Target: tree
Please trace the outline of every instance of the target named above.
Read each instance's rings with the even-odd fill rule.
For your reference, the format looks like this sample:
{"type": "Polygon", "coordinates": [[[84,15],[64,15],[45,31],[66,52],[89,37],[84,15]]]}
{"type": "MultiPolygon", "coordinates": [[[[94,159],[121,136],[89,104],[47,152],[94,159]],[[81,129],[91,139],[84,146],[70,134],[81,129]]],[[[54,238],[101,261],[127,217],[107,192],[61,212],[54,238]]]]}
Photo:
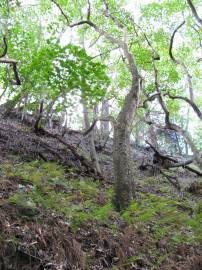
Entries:
{"type": "MultiPolygon", "coordinates": [[[[202,67],[201,62],[201,44],[200,5],[199,1],[188,1],[172,0],[156,1],[140,6],[139,13],[136,17],[123,1],[106,0],[84,1],[45,0],[33,7],[26,7],[23,12],[20,6],[11,10],[11,27],[9,41],[9,55],[20,61],[19,70],[21,77],[22,84],[18,89],[8,88],[6,93],[9,101],[12,105],[36,115],[40,104],[43,100],[43,118],[52,126],[51,119],[56,118],[63,121],[68,110],[73,114],[74,109],[82,101],[85,113],[85,131],[80,133],[88,135],[91,151],[91,158],[97,171],[101,171],[96,156],[93,129],[98,121],[104,120],[100,125],[105,138],[109,130],[109,124],[106,120],[110,120],[114,130],[113,145],[113,161],[115,185],[114,203],[117,210],[121,210],[127,206],[134,195],[132,190],[133,182],[130,147],[132,129],[133,135],[137,137],[138,129],[144,135],[137,140],[144,146],[146,138],[157,148],[160,144],[159,134],[174,141],[177,149],[181,151],[180,146],[187,145],[191,148],[198,166],[202,166],[200,150],[195,143],[196,132],[190,127],[198,125],[202,119],[201,112],[202,100],[200,96],[201,76],[202,67]],[[92,114],[87,114],[96,107],[103,108],[101,118],[96,114],[92,120],[92,114]],[[70,42],[68,31],[74,32],[75,37],[74,42],[70,42]],[[46,24],[39,20],[38,14],[43,14],[46,24]],[[193,112],[197,115],[199,120],[193,119],[193,112]],[[85,39],[85,49],[80,47],[85,39]],[[111,107],[109,116],[108,99],[111,107]],[[54,14],[52,22],[48,19],[54,14]],[[143,124],[142,119],[150,126],[143,124]],[[61,41],[65,37],[67,41],[61,41]]],[[[81,115],[78,111],[74,115],[78,120],[81,115]]]]}
{"type": "MultiPolygon", "coordinates": [[[[91,20],[91,6],[89,1],[87,19],[71,24],[70,27],[73,27],[83,25],[87,25],[91,27],[102,36],[104,37],[113,44],[117,45],[123,52],[125,58],[126,58],[128,66],[131,76],[131,86],[130,90],[126,96],[124,103],[118,116],[116,120],[117,121],[113,121],[114,128],[113,151],[113,161],[115,184],[115,194],[114,201],[116,209],[120,211],[121,210],[128,206],[129,203],[133,196],[132,185],[133,177],[131,164],[130,141],[130,137],[133,120],[139,104],[139,97],[141,90],[141,77],[138,70],[134,57],[129,48],[127,40],[127,29],[113,16],[111,14],[108,5],[105,1],[105,16],[111,19],[125,37],[121,39],[115,37],[111,34],[101,28],[93,22],[91,20]]],[[[65,15],[68,25],[69,21],[65,15]]],[[[59,10],[62,10],[61,6],[59,10]]],[[[64,15],[64,12],[61,13],[64,15]]]]}

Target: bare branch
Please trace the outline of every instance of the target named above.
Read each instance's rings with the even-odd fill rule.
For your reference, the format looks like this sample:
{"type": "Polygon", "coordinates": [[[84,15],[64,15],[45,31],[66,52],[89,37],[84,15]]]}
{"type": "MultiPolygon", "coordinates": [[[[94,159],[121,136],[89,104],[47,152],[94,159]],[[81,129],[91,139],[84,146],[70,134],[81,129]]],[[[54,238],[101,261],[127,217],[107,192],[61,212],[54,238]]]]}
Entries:
{"type": "Polygon", "coordinates": [[[147,109],[147,102],[151,102],[155,100],[157,97],[158,99],[159,94],[157,93],[152,94],[154,95],[147,96],[147,97],[143,102],[141,106],[139,106],[139,108],[143,108],[147,109]]]}
{"type": "Polygon", "coordinates": [[[194,158],[182,161],[179,161],[178,158],[169,156],[159,152],[154,146],[147,141],[146,142],[152,149],[159,158],[163,160],[167,160],[171,162],[168,164],[166,164],[166,169],[172,168],[183,167],[188,170],[200,176],[202,176],[202,173],[198,170],[191,167],[189,165],[194,162],[194,158]]]}
{"type": "MultiPolygon", "coordinates": [[[[190,147],[194,155],[196,161],[201,169],[202,169],[202,161],[201,156],[199,151],[196,147],[194,143],[188,133],[181,127],[176,124],[172,123],[170,120],[170,114],[167,108],[160,91],[159,88],[158,83],[157,70],[154,64],[155,79],[155,83],[156,89],[159,94],[158,99],[160,105],[165,114],[165,122],[166,126],[162,128],[164,129],[168,129],[173,130],[181,134],[190,147]]],[[[151,125],[151,120],[150,123],[151,125]]]]}
{"type": "Polygon", "coordinates": [[[103,2],[105,6],[105,16],[111,18],[114,23],[121,29],[124,29],[125,27],[125,25],[121,22],[114,16],[110,13],[109,8],[109,6],[106,0],[103,0],[103,2]]]}
{"type": "Polygon", "coordinates": [[[17,63],[13,63],[13,69],[15,77],[16,80],[12,82],[14,85],[21,85],[21,80],[20,80],[17,68],[17,63]]]}
{"type": "Polygon", "coordinates": [[[169,54],[172,61],[178,65],[180,65],[183,69],[187,77],[187,81],[189,86],[189,90],[190,98],[193,102],[194,97],[193,93],[192,78],[192,77],[189,72],[185,64],[181,61],[175,58],[172,51],[173,47],[174,39],[177,32],[185,23],[185,21],[183,21],[174,31],[171,37],[170,45],[169,50],[169,54]]]}
{"type": "Polygon", "coordinates": [[[1,59],[0,57],[0,63],[9,64],[17,64],[17,61],[13,59],[7,58],[2,57],[1,59]]]}
{"type": "Polygon", "coordinates": [[[87,20],[90,20],[91,12],[91,5],[90,0],[88,0],[88,7],[87,16],[87,20]]]}
{"type": "Polygon", "coordinates": [[[127,58],[129,66],[129,69],[134,80],[138,80],[140,77],[139,73],[138,72],[137,67],[134,60],[133,56],[129,50],[128,47],[127,43],[124,42],[115,38],[110,34],[104,30],[100,28],[91,21],[87,20],[83,20],[76,23],[70,25],[70,27],[73,27],[86,24],[94,28],[96,32],[100,33],[103,36],[107,39],[114,44],[116,44],[122,49],[123,49],[126,59],[127,58]]]}
{"type": "Polygon", "coordinates": [[[193,15],[200,25],[202,26],[202,20],[199,16],[194,5],[193,4],[191,0],[187,0],[188,4],[191,9],[193,15]]]}
{"type": "Polygon", "coordinates": [[[58,8],[60,11],[62,15],[63,15],[69,25],[69,19],[67,15],[65,13],[62,8],[57,2],[56,0],[51,0],[58,8]]]}
{"type": "Polygon", "coordinates": [[[183,21],[174,31],[171,37],[169,51],[170,58],[176,63],[179,64],[178,59],[177,61],[173,54],[172,52],[174,39],[177,32],[185,23],[185,21],[183,21]]]}
{"type": "Polygon", "coordinates": [[[112,125],[115,125],[116,121],[115,120],[112,116],[111,116],[104,118],[100,118],[94,119],[91,125],[88,129],[83,131],[77,130],[70,130],[66,129],[63,134],[63,137],[65,133],[72,134],[72,133],[79,134],[85,136],[89,134],[93,129],[98,121],[107,121],[111,122],[112,125]]]}
{"type": "Polygon", "coordinates": [[[169,98],[174,99],[179,99],[184,101],[190,105],[201,121],[202,121],[202,113],[196,104],[196,103],[193,102],[193,101],[186,97],[180,96],[173,96],[169,93],[164,94],[169,96],[169,98]]]}
{"type": "Polygon", "coordinates": [[[0,63],[7,64],[8,64],[12,65],[14,74],[15,76],[15,81],[12,81],[12,84],[15,85],[21,85],[21,83],[18,72],[17,67],[17,61],[13,59],[5,58],[0,58],[0,63]]]}

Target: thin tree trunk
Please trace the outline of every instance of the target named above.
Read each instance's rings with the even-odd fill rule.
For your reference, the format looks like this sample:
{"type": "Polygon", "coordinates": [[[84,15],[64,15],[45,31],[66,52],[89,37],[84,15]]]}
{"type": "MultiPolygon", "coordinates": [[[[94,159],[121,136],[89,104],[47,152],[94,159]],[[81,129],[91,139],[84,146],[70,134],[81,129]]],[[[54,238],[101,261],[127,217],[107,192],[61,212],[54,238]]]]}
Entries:
{"type": "Polygon", "coordinates": [[[28,103],[29,95],[27,94],[24,99],[24,103],[22,107],[21,121],[23,122],[26,115],[26,107],[28,103]]]}
{"type": "MultiPolygon", "coordinates": [[[[89,134],[88,136],[90,152],[90,156],[93,163],[94,167],[97,171],[100,175],[101,173],[101,171],[98,158],[97,155],[95,147],[94,138],[94,131],[92,130],[89,134]]],[[[84,122],[85,128],[86,130],[90,128],[91,124],[90,123],[89,115],[85,100],[83,99],[82,98],[83,112],[84,118],[84,122]]]]}
{"type": "MultiPolygon", "coordinates": [[[[110,132],[109,127],[109,122],[105,121],[101,122],[101,131],[102,139],[106,139],[109,135],[110,132]]],[[[109,115],[109,101],[107,100],[103,100],[102,102],[102,106],[101,110],[102,110],[101,116],[104,118],[108,117],[109,115]]]]}
{"type": "Polygon", "coordinates": [[[44,102],[45,101],[41,100],[38,114],[37,118],[35,122],[34,127],[35,133],[39,133],[41,126],[41,120],[43,116],[43,112],[44,102]]]}
{"type": "MultiPolygon", "coordinates": [[[[98,105],[95,105],[93,109],[94,119],[97,119],[98,117],[98,105]]],[[[97,122],[94,127],[94,136],[97,138],[99,138],[99,130],[97,124],[97,122]]]]}

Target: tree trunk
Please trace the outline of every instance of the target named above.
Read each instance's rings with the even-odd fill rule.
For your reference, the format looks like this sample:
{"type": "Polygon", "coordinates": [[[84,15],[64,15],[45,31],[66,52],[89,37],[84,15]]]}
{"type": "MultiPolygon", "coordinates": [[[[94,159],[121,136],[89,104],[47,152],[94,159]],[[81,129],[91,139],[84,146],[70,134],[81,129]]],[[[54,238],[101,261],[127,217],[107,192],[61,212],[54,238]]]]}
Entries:
{"type": "MultiPolygon", "coordinates": [[[[95,105],[93,109],[93,111],[94,119],[98,118],[98,111],[99,113],[98,109],[98,105],[95,105]]],[[[97,124],[97,122],[94,127],[94,136],[97,138],[99,138],[99,130],[97,124]]]]}
{"type": "Polygon", "coordinates": [[[133,183],[133,177],[132,166],[131,161],[132,163],[130,144],[130,137],[133,120],[139,103],[139,95],[140,89],[139,80],[137,77],[133,79],[132,86],[130,91],[125,99],[124,105],[122,109],[119,114],[117,121],[114,127],[113,157],[113,164],[115,183],[115,189],[114,204],[117,210],[120,211],[127,207],[133,197],[133,189],[132,191],[133,183]]]}
{"type": "MultiPolygon", "coordinates": [[[[101,122],[101,131],[102,139],[106,139],[109,135],[110,132],[109,127],[109,123],[108,121],[105,121],[101,122]]],[[[103,100],[102,103],[102,109],[101,107],[102,112],[101,117],[103,118],[107,118],[109,115],[109,101],[107,100],[103,100]]]]}
{"type": "Polygon", "coordinates": [[[115,125],[114,130],[114,135],[113,158],[113,164],[115,183],[115,192],[114,203],[117,210],[120,211],[128,206],[130,201],[132,198],[132,173],[131,168],[132,168],[131,164],[130,141],[130,132],[127,127],[125,123],[121,123],[123,124],[119,124],[115,125]]]}
{"type": "MultiPolygon", "coordinates": [[[[95,169],[96,169],[99,174],[101,174],[101,171],[97,155],[95,147],[94,138],[94,131],[92,130],[89,134],[88,136],[90,152],[90,156],[95,169]]],[[[85,100],[83,99],[82,98],[83,112],[84,118],[84,122],[85,128],[86,130],[90,128],[90,122],[89,115],[85,100]]]]}
{"type": "Polygon", "coordinates": [[[22,111],[21,120],[23,122],[26,115],[26,107],[28,103],[29,95],[27,94],[24,99],[23,103],[24,103],[22,107],[22,111]]]}

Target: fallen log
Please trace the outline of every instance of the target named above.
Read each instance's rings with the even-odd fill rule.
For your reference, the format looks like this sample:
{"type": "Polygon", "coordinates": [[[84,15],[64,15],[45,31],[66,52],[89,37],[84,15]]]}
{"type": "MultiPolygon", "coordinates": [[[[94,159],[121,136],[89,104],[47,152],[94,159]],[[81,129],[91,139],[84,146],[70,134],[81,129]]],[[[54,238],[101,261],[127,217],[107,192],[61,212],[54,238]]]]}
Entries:
{"type": "Polygon", "coordinates": [[[154,152],[155,162],[158,163],[159,161],[159,165],[161,165],[164,169],[168,169],[169,170],[171,168],[182,167],[192,172],[193,173],[197,174],[198,176],[202,176],[202,172],[201,172],[198,170],[189,166],[190,164],[194,162],[194,159],[184,160],[186,161],[180,161],[176,158],[169,156],[159,152],[154,146],[147,141],[145,142],[151,147],[154,152]],[[170,162],[167,162],[168,161],[170,162]]]}
{"type": "MultiPolygon", "coordinates": [[[[52,133],[47,130],[43,128],[40,128],[40,132],[44,135],[57,139],[57,140],[68,148],[75,157],[76,159],[80,161],[81,164],[85,167],[88,172],[101,179],[103,179],[103,175],[98,172],[93,166],[83,155],[79,154],[76,148],[72,145],[65,141],[60,135],[52,133]]],[[[39,134],[39,130],[38,129],[37,134],[39,134]]]]}

